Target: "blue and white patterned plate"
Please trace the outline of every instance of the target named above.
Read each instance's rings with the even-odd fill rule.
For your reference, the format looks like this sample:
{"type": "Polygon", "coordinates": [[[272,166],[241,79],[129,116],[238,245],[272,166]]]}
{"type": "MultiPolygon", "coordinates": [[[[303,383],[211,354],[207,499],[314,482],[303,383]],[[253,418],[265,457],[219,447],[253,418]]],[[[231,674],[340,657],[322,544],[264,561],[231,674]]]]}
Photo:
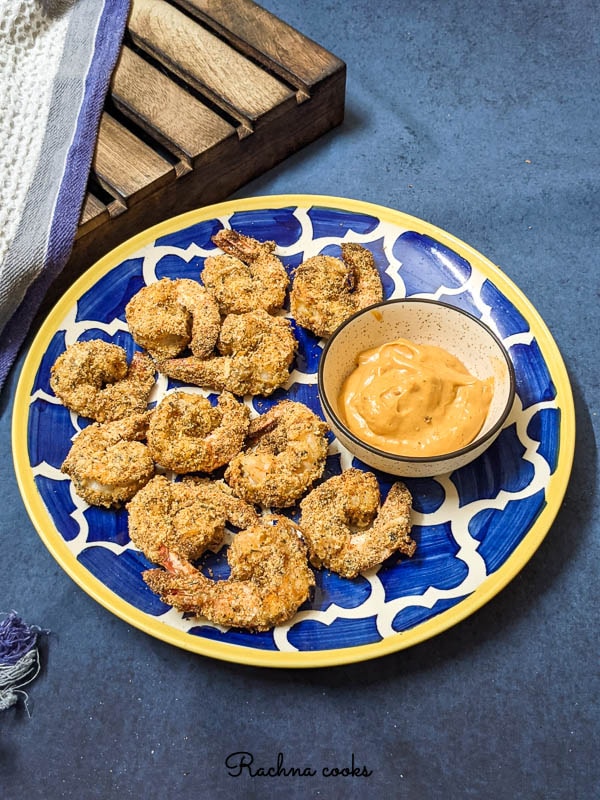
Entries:
{"type": "MultiPolygon", "coordinates": [[[[33,523],[57,561],[78,584],[113,613],[158,638],[195,652],[235,662],[278,667],[313,667],[364,660],[407,647],[445,630],[483,605],[515,576],[537,549],[558,511],[570,474],[574,444],[574,411],[569,381],[557,347],[535,309],[501,271],[475,250],[434,226],[399,212],[357,201],[329,197],[290,195],[239,200],[201,209],[167,221],[131,239],[101,260],[71,287],[46,320],[30,350],[18,385],[13,422],[13,448],[20,489],[33,523]],[[431,297],[455,304],[487,322],[505,342],[516,371],[517,399],[500,437],[484,455],[463,469],[431,479],[406,480],[414,499],[414,537],[419,545],[413,559],[395,558],[351,581],[317,569],[315,594],[289,623],[260,635],[222,627],[179,613],[162,603],[143,582],[140,574],[150,565],[129,541],[126,512],[91,508],[77,496],[60,468],[75,434],[89,422],[64,409],[49,388],[49,370],[59,354],[73,341],[99,337],[122,345],[131,354],[135,348],[123,314],[127,302],[142,286],[162,277],[198,278],[205,258],[215,250],[210,237],[224,224],[261,240],[275,240],[278,254],[290,271],[306,258],[319,253],[339,255],[341,241],[358,241],[372,251],[381,274],[386,298],[410,296],[431,297]]],[[[245,398],[257,414],[284,397],[304,402],[321,414],[317,388],[317,369],[323,342],[296,326],[299,350],[288,385],[269,398],[245,398]]],[[[325,478],[352,465],[365,468],[332,439],[325,478]]],[[[210,557],[216,577],[227,575],[225,548],[210,557]]],[[[176,384],[160,376],[153,397],[154,402],[176,384]]],[[[384,493],[391,483],[391,476],[378,475],[384,493]]]]}

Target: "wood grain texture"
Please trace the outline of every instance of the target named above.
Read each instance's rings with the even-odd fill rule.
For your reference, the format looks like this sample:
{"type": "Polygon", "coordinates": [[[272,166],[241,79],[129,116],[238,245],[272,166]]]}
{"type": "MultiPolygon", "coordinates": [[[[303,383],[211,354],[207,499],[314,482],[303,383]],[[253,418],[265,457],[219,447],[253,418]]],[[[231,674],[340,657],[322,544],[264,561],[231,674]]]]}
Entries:
{"type": "Polygon", "coordinates": [[[343,62],[250,0],[134,0],[128,30],[103,113],[89,183],[73,252],[61,279],[62,287],[114,247],[149,226],[180,213],[223,200],[240,187],[342,122],[344,114],[346,69],[343,62]]]}
{"type": "Polygon", "coordinates": [[[244,52],[252,56],[292,85],[303,90],[300,100],[310,97],[310,89],[324,77],[342,68],[343,64],[339,59],[289,25],[250,0],[239,0],[235,3],[228,0],[174,0],[177,4],[186,9],[244,52]]]}
{"type": "Polygon", "coordinates": [[[88,191],[84,199],[80,222],[80,231],[89,232],[106,222],[109,218],[109,213],[106,205],[93,194],[92,192],[88,191]]]}
{"type": "Polygon", "coordinates": [[[113,100],[118,109],[155,138],[161,144],[192,167],[197,167],[202,154],[231,136],[236,136],[235,128],[134,52],[131,48],[124,46],[112,79],[111,91],[113,100]]]}
{"type": "Polygon", "coordinates": [[[92,167],[101,186],[128,205],[142,199],[175,178],[175,173],[173,167],[105,111],[101,119],[97,144],[92,167]]]}
{"type": "Polygon", "coordinates": [[[252,129],[264,115],[294,97],[291,89],[246,58],[231,46],[163,0],[133,0],[128,30],[136,44],[206,96],[214,103],[239,120],[246,129],[252,129]]]}

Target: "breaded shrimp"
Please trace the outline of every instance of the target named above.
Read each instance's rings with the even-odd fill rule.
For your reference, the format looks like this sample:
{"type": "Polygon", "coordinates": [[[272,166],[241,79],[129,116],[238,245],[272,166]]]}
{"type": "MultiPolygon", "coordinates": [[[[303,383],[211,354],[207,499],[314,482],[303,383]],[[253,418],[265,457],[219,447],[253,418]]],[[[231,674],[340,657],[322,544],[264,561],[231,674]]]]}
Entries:
{"type": "Polygon", "coordinates": [[[216,301],[199,283],[187,278],[175,279],[164,278],[148,285],[134,295],[125,308],[127,322],[134,340],[156,359],[172,358],[180,354],[187,346],[197,357],[206,357],[212,352],[219,334],[221,319],[216,301]]]}
{"type": "Polygon", "coordinates": [[[233,458],[225,473],[225,479],[237,495],[249,502],[277,508],[289,507],[294,504],[323,472],[328,448],[326,424],[304,404],[293,401],[282,401],[257,418],[251,420],[248,435],[249,447],[233,458]]]}
{"type": "Polygon", "coordinates": [[[242,448],[248,430],[250,410],[246,405],[237,401],[231,393],[224,393],[219,396],[217,406],[213,406],[207,398],[178,390],[165,396],[153,413],[148,432],[148,447],[153,459],[160,465],[177,473],[196,472],[210,472],[227,464],[242,448]]]}
{"type": "Polygon", "coordinates": [[[109,507],[119,505],[131,499],[153,476],[155,466],[147,448],[141,441],[146,437],[149,418],[152,412],[146,412],[103,424],[95,423],[83,429],[75,439],[69,452],[60,469],[71,478],[75,492],[92,505],[109,507]]]}
{"type": "Polygon", "coordinates": [[[224,251],[225,255],[210,256],[206,259],[201,277],[205,287],[217,300],[221,314],[242,313],[259,309],[274,312],[282,308],[289,283],[289,277],[281,261],[274,254],[275,242],[261,242],[230,229],[221,229],[211,240],[224,251]]]}
{"type": "Polygon", "coordinates": [[[269,315],[264,309],[237,315],[233,314],[227,316],[223,322],[217,345],[220,354],[204,359],[193,357],[168,359],[158,363],[158,370],[173,378],[216,391],[227,390],[237,395],[268,395],[287,381],[298,344],[287,319],[269,315]]]}
{"type": "Polygon", "coordinates": [[[216,548],[222,544],[227,522],[238,528],[246,528],[258,521],[258,516],[254,508],[235,496],[223,482],[189,476],[177,482],[172,482],[162,475],[156,475],[133,498],[127,505],[129,533],[132,542],[153,562],[169,568],[171,556],[187,561],[193,561],[209,548],[216,548]]]}
{"type": "Polygon", "coordinates": [[[354,578],[361,572],[382,563],[387,558],[397,551],[408,556],[415,554],[416,542],[410,537],[412,496],[402,481],[394,483],[380,509],[380,494],[375,475],[353,468],[329,479],[312,490],[300,503],[301,513],[300,524],[308,545],[311,563],[316,567],[325,567],[345,578],[354,578]]]}
{"type": "Polygon", "coordinates": [[[357,243],[342,243],[342,259],[324,255],[314,256],[301,263],[296,269],[290,294],[290,305],[291,315],[297,323],[320,337],[328,337],[346,319],[359,310],[382,300],[383,292],[381,280],[371,252],[357,243]]]}
{"type": "Polygon", "coordinates": [[[62,403],[77,414],[102,422],[116,420],[134,413],[140,413],[146,410],[148,399],[155,382],[155,366],[148,356],[139,352],[134,353],[131,363],[128,367],[126,351],[120,346],[97,339],[73,343],[58,357],[51,369],[50,386],[62,403]]]}
{"type": "Polygon", "coordinates": [[[212,581],[185,561],[174,558],[169,559],[168,571],[157,569],[143,572],[143,578],[153,591],[159,594],[162,600],[182,611],[202,615],[215,624],[257,631],[264,631],[289,620],[308,597],[315,581],[307,560],[306,546],[296,525],[290,520],[281,516],[269,516],[235,535],[227,554],[231,572],[226,580],[212,581]]]}

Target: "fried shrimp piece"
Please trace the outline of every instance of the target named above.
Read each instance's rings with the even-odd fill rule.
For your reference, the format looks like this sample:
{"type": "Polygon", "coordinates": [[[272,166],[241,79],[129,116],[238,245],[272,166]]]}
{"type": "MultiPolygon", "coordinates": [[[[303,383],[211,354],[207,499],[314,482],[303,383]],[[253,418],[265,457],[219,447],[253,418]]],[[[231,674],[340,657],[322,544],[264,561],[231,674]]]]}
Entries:
{"type": "Polygon", "coordinates": [[[237,401],[231,393],[224,393],[219,396],[217,406],[213,406],[207,398],[180,391],[165,396],[153,413],[148,432],[148,445],[151,456],[158,464],[179,474],[190,472],[210,472],[227,464],[242,448],[248,430],[250,411],[248,407],[237,401]]]}
{"type": "Polygon", "coordinates": [[[156,367],[148,356],[139,352],[134,353],[131,363],[128,367],[126,351],[120,346],[98,339],[77,342],[67,347],[51,368],[50,387],[63,404],[76,413],[99,422],[105,422],[119,419],[134,413],[140,413],[146,410],[148,399],[155,382],[156,367]]]}
{"type": "Polygon", "coordinates": [[[357,243],[342,243],[342,259],[324,255],[311,257],[299,265],[295,272],[290,295],[290,306],[291,314],[298,324],[308,329],[319,337],[328,337],[346,319],[357,311],[382,300],[383,294],[382,283],[371,252],[357,243]]]}
{"type": "Polygon", "coordinates": [[[353,468],[329,479],[312,490],[300,503],[301,513],[300,523],[308,545],[311,563],[317,567],[325,567],[345,578],[354,578],[361,572],[382,563],[387,558],[397,551],[409,556],[413,555],[417,544],[410,536],[412,496],[402,481],[393,484],[383,505],[379,508],[380,494],[377,480],[373,474],[353,468]]]}
{"type": "Polygon", "coordinates": [[[274,312],[282,308],[289,283],[289,277],[281,261],[273,252],[275,245],[273,241],[261,242],[230,229],[222,229],[211,240],[224,251],[224,255],[211,256],[206,259],[201,278],[206,288],[216,299],[222,314],[243,313],[258,309],[274,312]]]}
{"type": "Polygon", "coordinates": [[[248,436],[249,447],[234,458],[225,472],[225,479],[237,495],[250,502],[278,508],[288,507],[294,504],[323,472],[328,448],[326,424],[306,406],[300,402],[286,400],[279,403],[261,416],[251,420],[248,436]]]}
{"type": "Polygon", "coordinates": [[[227,554],[231,572],[226,580],[212,581],[185,561],[172,557],[169,561],[168,571],[157,569],[144,572],[143,579],[164,601],[182,611],[202,615],[215,624],[257,631],[264,631],[289,620],[308,597],[314,584],[314,576],[307,562],[306,546],[296,525],[290,520],[281,516],[266,516],[259,522],[236,534],[227,554]]]}
{"type": "Polygon", "coordinates": [[[197,357],[206,357],[211,353],[217,340],[220,328],[221,319],[216,301],[199,283],[187,278],[175,279],[164,278],[144,287],[132,297],[125,309],[126,319],[134,340],[157,360],[177,356],[188,346],[197,357]]]}
{"type": "Polygon", "coordinates": [[[157,364],[160,371],[173,378],[216,391],[226,390],[240,396],[249,394],[267,396],[287,381],[298,344],[287,319],[270,315],[264,309],[240,314],[229,315],[224,319],[217,344],[219,355],[204,359],[192,357],[168,359],[157,364]]]}
{"type": "Polygon", "coordinates": [[[155,466],[147,448],[141,441],[146,437],[149,418],[152,412],[146,412],[103,424],[95,423],[83,429],[75,439],[69,452],[60,469],[71,478],[75,490],[88,504],[107,507],[116,506],[131,499],[153,476],[155,466]]]}
{"type": "Polygon", "coordinates": [[[162,475],[155,475],[133,498],[127,505],[129,533],[132,542],[152,561],[169,568],[171,557],[187,561],[197,559],[207,549],[222,545],[227,522],[239,528],[247,528],[258,521],[258,515],[253,507],[233,495],[232,491],[223,482],[188,476],[177,482],[172,482],[162,475]]]}

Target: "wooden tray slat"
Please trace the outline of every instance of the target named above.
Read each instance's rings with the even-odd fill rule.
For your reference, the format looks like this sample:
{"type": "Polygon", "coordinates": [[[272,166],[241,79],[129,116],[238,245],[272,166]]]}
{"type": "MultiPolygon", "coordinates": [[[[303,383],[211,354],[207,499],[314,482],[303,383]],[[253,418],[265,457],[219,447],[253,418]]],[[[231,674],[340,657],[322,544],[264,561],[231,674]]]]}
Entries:
{"type": "Polygon", "coordinates": [[[104,111],[101,120],[93,166],[98,182],[128,205],[139,201],[176,177],[174,167],[162,158],[110,115],[104,111]]]}
{"type": "Polygon", "coordinates": [[[92,193],[88,191],[84,199],[80,222],[80,229],[88,232],[92,230],[105,222],[109,219],[109,214],[107,206],[92,193]]]}
{"type": "Polygon", "coordinates": [[[135,53],[128,47],[124,46],[112,80],[111,89],[113,101],[120,111],[131,118],[158,141],[192,167],[198,166],[200,156],[219,143],[232,136],[237,136],[235,128],[135,53]]]}
{"type": "Polygon", "coordinates": [[[279,109],[287,101],[293,101],[294,95],[292,90],[249,60],[226,43],[163,0],[134,0],[129,21],[129,31],[136,44],[198,90],[206,94],[209,99],[241,122],[245,128],[252,130],[258,121],[275,108],[279,109]]]}
{"type": "Polygon", "coordinates": [[[178,5],[186,9],[244,52],[248,53],[298,89],[304,89],[302,100],[310,95],[310,89],[326,75],[340,69],[342,62],[320,45],[304,36],[285,22],[271,14],[251,0],[178,0],[174,0],[178,5]]]}

